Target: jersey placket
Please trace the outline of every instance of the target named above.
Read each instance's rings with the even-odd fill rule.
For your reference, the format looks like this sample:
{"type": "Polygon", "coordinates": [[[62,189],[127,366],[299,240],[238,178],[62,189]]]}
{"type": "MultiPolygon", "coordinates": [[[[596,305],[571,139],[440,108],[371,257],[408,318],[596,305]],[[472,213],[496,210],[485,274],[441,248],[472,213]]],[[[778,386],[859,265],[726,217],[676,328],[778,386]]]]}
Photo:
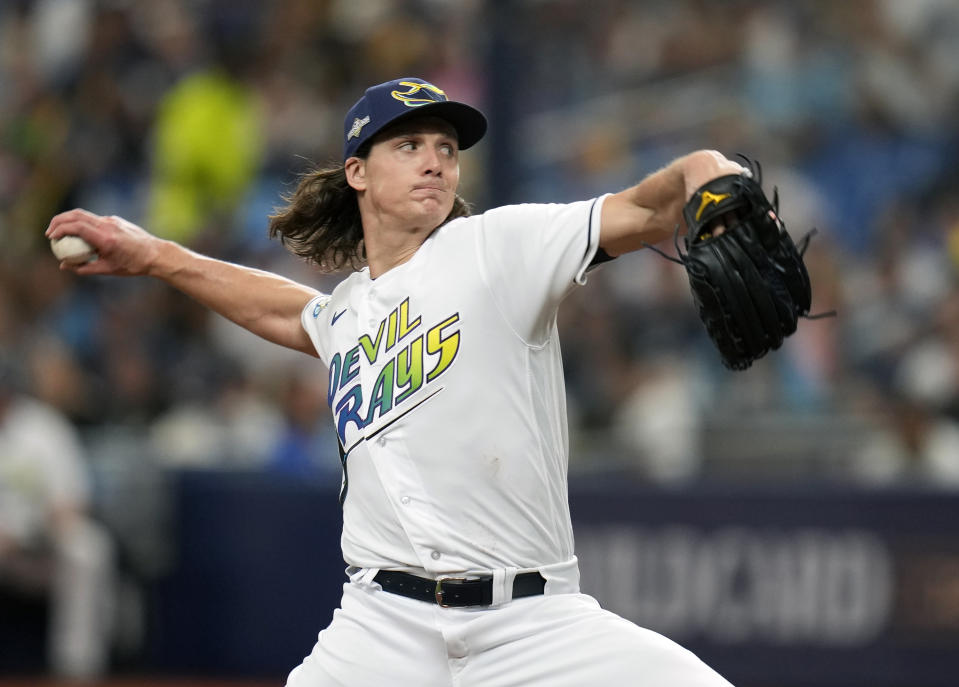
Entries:
{"type": "MultiPolygon", "coordinates": [[[[419,468],[402,438],[404,434],[402,426],[389,426],[390,418],[388,414],[382,419],[378,417],[365,428],[366,446],[371,460],[384,488],[388,492],[393,511],[424,570],[434,574],[450,569],[450,553],[440,543],[452,541],[441,526],[435,508],[419,476],[419,468]]],[[[403,296],[377,289],[374,283],[361,300],[358,308],[359,324],[367,330],[373,339],[381,323],[386,322],[390,312],[403,300],[403,296]]],[[[388,351],[384,340],[372,362],[364,358],[360,373],[365,395],[372,392],[379,376],[402,346],[397,345],[388,351]]]]}

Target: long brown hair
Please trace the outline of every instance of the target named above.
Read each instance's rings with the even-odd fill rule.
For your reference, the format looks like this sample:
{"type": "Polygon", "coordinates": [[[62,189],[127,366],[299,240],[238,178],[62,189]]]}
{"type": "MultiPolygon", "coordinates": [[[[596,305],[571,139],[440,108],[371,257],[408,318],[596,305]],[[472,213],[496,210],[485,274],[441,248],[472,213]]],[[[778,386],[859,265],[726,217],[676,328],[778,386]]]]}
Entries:
{"type": "MultiPolygon", "coordinates": [[[[314,264],[323,272],[333,272],[344,268],[359,269],[366,261],[362,224],[356,192],[347,182],[344,164],[339,164],[301,174],[295,192],[282,196],[287,205],[269,216],[269,234],[271,238],[278,238],[294,254],[314,264]]],[[[470,205],[457,194],[451,212],[443,222],[470,215],[470,205]]],[[[369,150],[368,146],[365,150],[358,151],[357,156],[365,158],[369,150]]]]}

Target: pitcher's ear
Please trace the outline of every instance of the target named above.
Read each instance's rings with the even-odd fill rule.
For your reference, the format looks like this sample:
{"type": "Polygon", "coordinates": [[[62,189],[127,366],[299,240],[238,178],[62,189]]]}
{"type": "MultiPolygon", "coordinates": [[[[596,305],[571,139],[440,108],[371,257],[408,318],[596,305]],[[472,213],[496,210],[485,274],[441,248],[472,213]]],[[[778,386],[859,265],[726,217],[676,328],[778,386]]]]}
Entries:
{"type": "Polygon", "coordinates": [[[344,170],[347,182],[354,190],[361,191],[365,190],[366,186],[365,176],[366,166],[366,161],[358,157],[349,157],[344,164],[344,170]]]}

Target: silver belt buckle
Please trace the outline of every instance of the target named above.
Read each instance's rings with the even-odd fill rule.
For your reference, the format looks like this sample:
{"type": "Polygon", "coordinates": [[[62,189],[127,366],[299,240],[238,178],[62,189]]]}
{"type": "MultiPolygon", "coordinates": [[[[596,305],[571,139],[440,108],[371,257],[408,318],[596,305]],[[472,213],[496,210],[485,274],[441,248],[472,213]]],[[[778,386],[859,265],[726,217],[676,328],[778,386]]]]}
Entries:
{"type": "Polygon", "coordinates": [[[469,578],[461,577],[442,577],[437,579],[434,593],[436,604],[444,608],[449,608],[450,606],[444,602],[443,598],[444,596],[444,591],[442,587],[443,582],[453,581],[458,582],[465,582],[469,578]]]}

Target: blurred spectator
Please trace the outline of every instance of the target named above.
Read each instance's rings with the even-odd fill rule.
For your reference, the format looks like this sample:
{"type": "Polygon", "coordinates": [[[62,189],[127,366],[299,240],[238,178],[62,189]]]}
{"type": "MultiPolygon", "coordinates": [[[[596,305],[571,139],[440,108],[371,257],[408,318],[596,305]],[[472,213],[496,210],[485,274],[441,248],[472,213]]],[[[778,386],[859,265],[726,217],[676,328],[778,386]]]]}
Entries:
{"type": "Polygon", "coordinates": [[[197,388],[194,393],[181,395],[174,404],[149,426],[149,444],[151,451],[164,466],[171,468],[201,468],[262,469],[283,425],[279,409],[251,381],[243,371],[229,362],[221,362],[215,370],[197,370],[211,382],[209,388],[197,388]]]}
{"type": "Polygon", "coordinates": [[[650,357],[644,364],[635,366],[635,385],[619,409],[614,422],[614,429],[625,447],[638,456],[640,474],[649,481],[664,485],[676,485],[697,478],[702,471],[703,449],[699,442],[705,397],[701,378],[693,362],[663,354],[650,357]]]}
{"type": "Polygon", "coordinates": [[[340,480],[341,464],[337,448],[338,442],[327,400],[328,387],[325,376],[310,375],[303,369],[291,368],[284,376],[279,394],[279,404],[283,413],[284,425],[282,432],[277,436],[269,454],[268,470],[295,478],[320,480],[335,484],[340,480]]]}
{"type": "Polygon", "coordinates": [[[60,677],[90,679],[103,675],[107,669],[112,638],[114,553],[111,539],[100,525],[90,517],[90,494],[88,468],[76,431],[55,408],[19,393],[14,388],[15,367],[9,359],[0,361],[0,587],[18,594],[47,596],[51,599],[48,632],[50,670],[60,677]]]}
{"type": "Polygon", "coordinates": [[[878,399],[881,404],[873,429],[851,457],[852,474],[858,483],[869,486],[914,486],[953,489],[959,489],[959,422],[934,409],[928,402],[918,400],[907,393],[895,393],[878,399]]]}
{"type": "Polygon", "coordinates": [[[182,79],[159,101],[154,133],[153,170],[148,224],[157,235],[195,246],[198,233],[211,228],[211,224],[233,221],[236,210],[259,170],[263,155],[263,125],[260,104],[250,82],[251,68],[258,58],[258,37],[249,25],[256,20],[245,10],[224,8],[214,2],[209,17],[208,34],[212,51],[212,65],[182,79]]]}

